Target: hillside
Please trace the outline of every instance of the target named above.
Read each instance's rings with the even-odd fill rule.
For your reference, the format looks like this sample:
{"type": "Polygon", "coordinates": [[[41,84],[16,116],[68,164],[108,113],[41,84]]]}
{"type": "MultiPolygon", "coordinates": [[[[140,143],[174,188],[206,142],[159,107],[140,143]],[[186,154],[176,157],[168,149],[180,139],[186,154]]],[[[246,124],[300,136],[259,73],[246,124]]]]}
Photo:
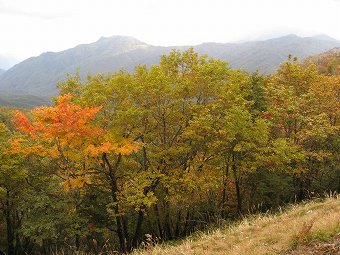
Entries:
{"type": "Polygon", "coordinates": [[[316,64],[320,73],[328,75],[339,75],[340,73],[340,48],[335,48],[326,52],[313,56],[309,57],[304,60],[305,64],[313,63],[316,64]]]}
{"type": "MultiPolygon", "coordinates": [[[[132,71],[136,65],[143,64],[151,65],[158,63],[160,55],[169,53],[173,49],[185,49],[190,46],[183,46],[163,47],[150,45],[131,37],[119,36],[107,37],[103,37],[93,43],[79,45],[73,48],[60,52],[46,52],[37,57],[30,58],[16,65],[4,73],[0,78],[0,91],[4,91],[16,94],[28,94],[38,96],[49,96],[57,93],[55,85],[66,78],[66,73],[74,74],[78,70],[82,77],[85,78],[87,73],[93,74],[100,73],[114,72],[122,68],[132,71]]],[[[289,54],[296,56],[301,59],[340,46],[340,42],[331,38],[325,36],[307,37],[299,37],[295,35],[288,35],[283,37],[262,41],[256,41],[240,43],[204,43],[193,47],[199,54],[207,54],[212,57],[224,60],[230,63],[233,68],[241,68],[247,71],[252,72],[258,70],[264,73],[270,73],[274,71],[282,61],[286,59],[289,54]]]]}
{"type": "Polygon", "coordinates": [[[32,108],[43,105],[47,105],[51,103],[50,102],[49,98],[30,95],[0,95],[0,106],[6,106],[24,108],[32,108]]]}
{"type": "Polygon", "coordinates": [[[336,198],[293,206],[281,213],[274,215],[260,215],[244,219],[242,222],[234,226],[225,227],[196,236],[191,237],[179,244],[175,245],[161,245],[151,248],[140,251],[133,253],[136,255],[175,255],[179,254],[188,255],[211,255],[243,255],[250,254],[254,255],[267,254],[289,254],[293,255],[320,254],[330,254],[335,255],[340,253],[340,199],[336,198]]]}

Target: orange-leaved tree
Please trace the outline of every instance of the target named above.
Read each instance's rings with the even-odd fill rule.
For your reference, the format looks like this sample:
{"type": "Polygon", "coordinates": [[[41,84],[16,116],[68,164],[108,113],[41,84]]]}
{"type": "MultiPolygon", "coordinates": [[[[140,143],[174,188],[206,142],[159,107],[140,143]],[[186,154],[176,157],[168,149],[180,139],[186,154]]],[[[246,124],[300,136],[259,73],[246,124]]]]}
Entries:
{"type": "Polygon", "coordinates": [[[51,174],[58,176],[61,180],[61,183],[66,190],[75,189],[81,189],[88,185],[99,185],[110,191],[114,205],[114,210],[117,226],[117,231],[121,245],[125,242],[121,226],[121,212],[118,206],[117,185],[117,177],[116,173],[119,163],[124,155],[128,155],[138,150],[138,145],[128,138],[113,136],[111,132],[100,126],[96,121],[96,115],[101,109],[101,107],[83,107],[72,103],[72,94],[66,94],[57,98],[55,106],[47,107],[46,106],[37,108],[30,112],[31,116],[27,116],[18,110],[14,112],[13,125],[23,134],[22,138],[11,140],[11,153],[29,155],[43,158],[48,161],[48,168],[51,174]],[[108,159],[109,155],[117,161],[111,163],[108,159]]]}
{"type": "Polygon", "coordinates": [[[103,130],[95,127],[90,122],[101,107],[91,108],[82,108],[69,102],[72,96],[70,95],[65,95],[57,99],[57,105],[52,107],[42,107],[34,109],[31,113],[34,120],[30,120],[26,115],[19,111],[14,111],[14,116],[13,123],[20,132],[25,135],[23,138],[12,140],[12,153],[22,153],[26,155],[31,154],[51,159],[54,162],[52,171],[63,180],[63,184],[66,189],[75,188],[80,188],[84,186],[87,173],[88,161],[91,155],[88,147],[98,142],[98,137],[103,134],[103,130]]]}

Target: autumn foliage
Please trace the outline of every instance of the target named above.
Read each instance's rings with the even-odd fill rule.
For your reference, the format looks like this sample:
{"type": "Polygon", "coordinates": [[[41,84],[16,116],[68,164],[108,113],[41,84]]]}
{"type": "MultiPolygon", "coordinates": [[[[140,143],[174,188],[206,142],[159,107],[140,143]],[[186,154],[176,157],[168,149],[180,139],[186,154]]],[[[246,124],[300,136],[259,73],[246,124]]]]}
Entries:
{"type": "MultiPolygon", "coordinates": [[[[83,145],[84,141],[92,143],[104,132],[99,127],[91,126],[90,122],[94,117],[96,113],[100,110],[100,107],[88,108],[80,108],[82,107],[70,103],[72,96],[70,95],[64,95],[58,98],[56,107],[44,107],[38,108],[32,111],[33,122],[29,120],[26,115],[19,111],[15,111],[13,114],[14,116],[13,123],[17,129],[27,136],[30,141],[35,142],[33,146],[41,146],[40,153],[53,157],[57,157],[61,153],[63,148],[75,148],[83,145]],[[46,142],[46,146],[42,145],[46,142]]],[[[26,153],[36,153],[39,151],[32,149],[32,145],[26,148],[26,153]]]]}
{"type": "Polygon", "coordinates": [[[252,212],[265,211],[289,202],[298,201],[326,192],[339,190],[340,112],[339,96],[340,90],[339,76],[320,74],[314,65],[303,65],[291,58],[280,66],[276,73],[267,76],[231,69],[225,62],[201,56],[190,49],[184,52],[174,51],[161,58],[160,64],[149,68],[139,65],[133,73],[122,71],[107,75],[99,74],[91,77],[85,82],[77,75],[59,84],[60,94],[51,106],[40,107],[30,111],[0,111],[0,200],[3,204],[0,231],[6,228],[6,240],[0,236],[0,245],[7,242],[7,250],[18,254],[28,252],[30,247],[39,254],[45,249],[67,248],[69,242],[76,251],[84,250],[98,254],[105,249],[126,253],[141,245],[145,235],[152,243],[180,238],[222,220],[231,220],[252,212]]]}
{"type": "Polygon", "coordinates": [[[70,102],[73,96],[68,93],[57,98],[56,105],[52,107],[42,107],[34,109],[31,113],[32,117],[32,121],[24,114],[19,111],[14,111],[13,123],[16,129],[26,136],[11,140],[11,153],[21,153],[27,156],[30,154],[53,159],[57,167],[54,172],[65,181],[61,182],[67,190],[74,188],[82,188],[86,183],[90,183],[90,179],[89,168],[93,160],[103,153],[112,153],[126,155],[138,150],[138,146],[127,140],[123,140],[118,143],[112,140],[107,140],[105,130],[92,123],[95,116],[100,110],[102,106],[94,107],[81,107],[70,102]]]}

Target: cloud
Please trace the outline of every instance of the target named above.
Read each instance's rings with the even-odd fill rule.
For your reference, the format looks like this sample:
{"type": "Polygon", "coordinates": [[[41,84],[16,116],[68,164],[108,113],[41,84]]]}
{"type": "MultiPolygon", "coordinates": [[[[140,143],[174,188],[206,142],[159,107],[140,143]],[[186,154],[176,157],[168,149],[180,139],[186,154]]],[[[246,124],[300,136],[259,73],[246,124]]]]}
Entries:
{"type": "Polygon", "coordinates": [[[53,19],[72,16],[71,15],[71,13],[65,12],[46,12],[32,11],[28,11],[18,8],[7,6],[0,2],[0,15],[20,16],[32,18],[45,19],[53,19]]]}

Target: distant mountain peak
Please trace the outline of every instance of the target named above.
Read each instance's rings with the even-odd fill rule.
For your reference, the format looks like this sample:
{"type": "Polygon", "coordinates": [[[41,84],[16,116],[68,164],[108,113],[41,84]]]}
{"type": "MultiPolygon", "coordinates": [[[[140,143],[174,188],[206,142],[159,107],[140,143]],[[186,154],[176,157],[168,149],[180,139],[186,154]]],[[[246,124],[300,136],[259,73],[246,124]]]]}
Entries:
{"type": "Polygon", "coordinates": [[[127,41],[136,42],[145,43],[143,42],[142,42],[134,37],[130,36],[118,35],[112,35],[114,36],[105,37],[107,36],[102,36],[96,41],[98,42],[115,41],[127,41]]]}
{"type": "Polygon", "coordinates": [[[288,34],[280,37],[278,38],[301,38],[301,37],[295,34],[291,33],[292,34],[288,34]]]}
{"type": "Polygon", "coordinates": [[[116,48],[117,47],[121,47],[126,48],[127,51],[132,50],[136,48],[144,48],[150,45],[148,45],[148,44],[130,36],[126,36],[114,35],[115,36],[106,37],[102,36],[95,42],[89,45],[94,45],[108,47],[112,47],[116,48]]]}
{"type": "Polygon", "coordinates": [[[91,47],[102,48],[106,50],[113,50],[114,52],[118,51],[122,53],[141,48],[145,48],[149,46],[149,45],[133,37],[129,36],[113,35],[115,36],[105,37],[103,36],[99,38],[96,42],[86,45],[83,46],[88,47],[86,46],[91,47]]]}

